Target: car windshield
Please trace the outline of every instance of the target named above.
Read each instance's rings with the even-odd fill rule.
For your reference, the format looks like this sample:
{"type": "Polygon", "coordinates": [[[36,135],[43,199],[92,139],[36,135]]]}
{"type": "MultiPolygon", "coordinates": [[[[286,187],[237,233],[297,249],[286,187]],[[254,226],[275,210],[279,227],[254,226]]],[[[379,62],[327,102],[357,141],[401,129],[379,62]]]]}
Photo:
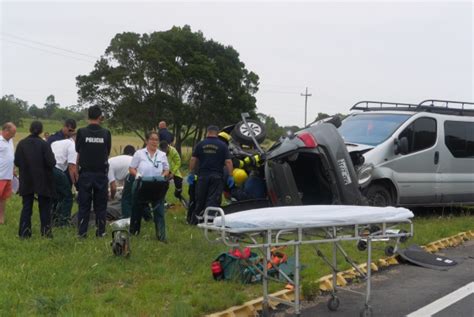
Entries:
{"type": "Polygon", "coordinates": [[[411,116],[407,114],[357,114],[347,117],[338,129],[343,138],[346,143],[355,143],[376,146],[384,141],[404,122],[411,116]]]}

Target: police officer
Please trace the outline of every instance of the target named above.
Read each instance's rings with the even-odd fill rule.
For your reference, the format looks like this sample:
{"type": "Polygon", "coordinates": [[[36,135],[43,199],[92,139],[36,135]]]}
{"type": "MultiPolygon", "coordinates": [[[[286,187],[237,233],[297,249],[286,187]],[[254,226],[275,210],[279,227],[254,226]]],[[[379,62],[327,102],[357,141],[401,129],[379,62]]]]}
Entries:
{"type": "Polygon", "coordinates": [[[108,194],[108,156],[110,155],[112,138],[110,131],[101,127],[102,112],[98,105],[89,107],[88,112],[89,125],[78,130],[76,140],[76,151],[78,154],[79,178],[78,183],[79,206],[78,217],[78,233],[79,237],[86,237],[88,228],[89,218],[92,201],[94,204],[94,209],[96,216],[96,236],[101,237],[105,235],[106,213],[108,194]]]}
{"type": "Polygon", "coordinates": [[[63,128],[52,135],[46,136],[46,132],[45,135],[45,139],[49,145],[50,145],[56,141],[64,140],[65,139],[70,138],[74,133],[75,135],[76,125],[76,121],[73,119],[68,119],[66,120],[65,120],[63,128]]]}
{"type": "MultiPolygon", "coordinates": [[[[191,173],[188,177],[188,183],[192,184],[194,181],[193,171],[197,170],[196,203],[194,210],[191,210],[191,216],[189,220],[191,224],[198,224],[198,217],[202,216],[205,209],[210,206],[216,207],[220,206],[221,198],[224,186],[223,171],[224,164],[228,171],[229,175],[232,175],[233,167],[228,148],[226,144],[217,138],[219,130],[217,126],[212,125],[207,128],[207,135],[206,139],[198,143],[195,148],[192,155],[189,166],[191,173]]],[[[227,185],[232,188],[234,181],[232,176],[227,177],[227,185]]]]}

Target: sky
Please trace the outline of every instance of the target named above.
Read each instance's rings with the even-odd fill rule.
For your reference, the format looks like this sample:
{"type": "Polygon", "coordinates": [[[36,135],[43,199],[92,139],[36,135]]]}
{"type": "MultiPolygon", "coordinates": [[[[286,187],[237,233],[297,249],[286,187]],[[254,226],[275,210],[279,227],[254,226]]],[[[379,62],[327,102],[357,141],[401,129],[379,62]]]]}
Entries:
{"type": "Polygon", "coordinates": [[[441,99],[474,101],[474,57],[473,2],[437,1],[416,2],[412,1],[337,1],[273,1],[165,2],[113,1],[11,2],[1,1],[0,6],[0,95],[12,94],[37,106],[43,106],[48,95],[53,94],[62,107],[77,104],[76,76],[91,73],[96,60],[102,55],[116,33],[126,32],[147,33],[167,30],[174,26],[190,25],[193,31],[202,31],[205,37],[233,47],[239,52],[241,61],[261,78],[257,96],[257,111],[273,116],[280,125],[304,125],[305,98],[301,95],[308,86],[307,121],[312,121],[319,113],[348,113],[351,106],[359,100],[376,100],[417,103],[426,99],[441,99]]]}

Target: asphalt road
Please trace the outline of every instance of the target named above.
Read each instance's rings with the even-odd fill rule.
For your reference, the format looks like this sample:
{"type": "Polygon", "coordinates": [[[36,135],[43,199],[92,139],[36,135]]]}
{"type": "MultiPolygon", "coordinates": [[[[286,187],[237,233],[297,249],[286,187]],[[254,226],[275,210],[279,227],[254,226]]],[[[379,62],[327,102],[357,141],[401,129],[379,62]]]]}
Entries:
{"type": "MultiPolygon", "coordinates": [[[[384,271],[375,273],[372,278],[372,291],[371,304],[373,311],[373,316],[406,316],[411,314],[415,317],[432,315],[438,317],[474,317],[474,311],[474,248],[474,239],[458,247],[442,250],[437,254],[446,256],[456,260],[459,264],[447,271],[441,271],[429,269],[407,264],[393,266],[384,271]],[[459,295],[460,291],[465,295],[459,295]]],[[[319,297],[315,302],[304,302],[301,316],[328,316],[332,317],[349,316],[359,316],[360,311],[364,306],[365,296],[342,291],[337,294],[340,300],[339,309],[335,312],[329,311],[327,307],[329,296],[319,297]]],[[[294,316],[291,309],[284,312],[273,313],[274,316],[294,316]]],[[[366,284],[362,283],[351,287],[351,289],[364,292],[366,284]]]]}

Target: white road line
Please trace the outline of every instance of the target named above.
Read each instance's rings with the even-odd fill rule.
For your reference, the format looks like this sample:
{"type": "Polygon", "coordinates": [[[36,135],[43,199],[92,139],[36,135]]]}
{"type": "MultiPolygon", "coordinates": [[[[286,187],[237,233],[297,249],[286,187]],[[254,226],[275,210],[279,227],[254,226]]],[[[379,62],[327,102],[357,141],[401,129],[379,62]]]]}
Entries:
{"type": "Polygon", "coordinates": [[[474,281],[468,284],[449,294],[421,308],[414,312],[410,313],[407,317],[420,317],[431,316],[451,305],[459,301],[465,297],[469,295],[474,293],[474,281]]]}

